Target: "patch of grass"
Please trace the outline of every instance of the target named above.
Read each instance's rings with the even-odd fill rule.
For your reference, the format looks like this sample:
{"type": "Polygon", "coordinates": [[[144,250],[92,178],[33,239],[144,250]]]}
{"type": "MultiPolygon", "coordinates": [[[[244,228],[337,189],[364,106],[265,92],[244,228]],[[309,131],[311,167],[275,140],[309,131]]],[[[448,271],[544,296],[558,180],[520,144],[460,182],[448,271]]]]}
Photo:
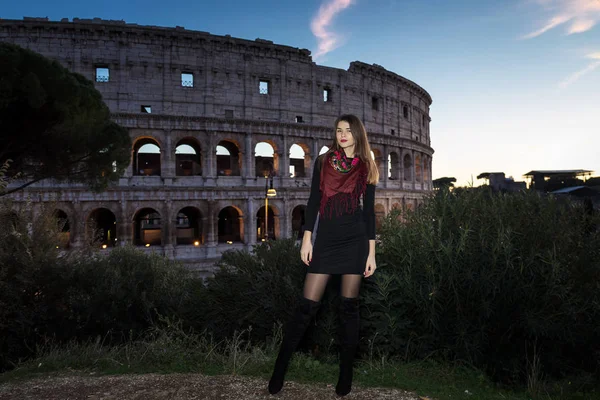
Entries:
{"type": "MultiPolygon", "coordinates": [[[[48,377],[57,373],[86,374],[201,373],[207,375],[232,374],[254,376],[264,378],[266,383],[272,371],[278,345],[275,341],[265,347],[254,346],[242,340],[244,332],[235,335],[232,339],[216,341],[209,336],[199,336],[183,332],[178,325],[170,325],[169,329],[158,329],[150,333],[147,339],[111,347],[103,346],[100,339],[81,344],[73,343],[62,347],[51,346],[41,350],[39,357],[21,364],[12,371],[0,375],[0,383],[43,376],[48,377]]],[[[390,362],[383,358],[378,361],[358,360],[355,367],[355,382],[357,386],[398,388],[416,393],[421,396],[442,400],[472,399],[483,400],[591,400],[600,399],[600,393],[592,388],[594,380],[590,377],[580,377],[576,380],[549,383],[545,383],[539,393],[532,397],[525,388],[502,388],[490,381],[482,372],[462,366],[455,366],[429,361],[412,363],[390,362]]],[[[317,359],[307,354],[297,353],[291,363],[287,378],[298,382],[336,384],[338,369],[336,358],[328,356],[317,359]]]]}

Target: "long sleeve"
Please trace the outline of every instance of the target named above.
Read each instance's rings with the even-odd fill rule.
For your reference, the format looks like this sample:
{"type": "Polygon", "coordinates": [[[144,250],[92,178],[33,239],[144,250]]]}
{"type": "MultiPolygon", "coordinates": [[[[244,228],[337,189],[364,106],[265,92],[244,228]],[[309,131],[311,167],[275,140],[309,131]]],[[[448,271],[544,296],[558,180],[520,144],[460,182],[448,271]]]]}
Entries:
{"type": "Polygon", "coordinates": [[[317,216],[319,210],[321,195],[320,186],[321,159],[318,156],[313,166],[313,173],[311,186],[309,198],[306,209],[305,214],[305,222],[304,229],[313,232],[317,216]]]}
{"type": "Polygon", "coordinates": [[[376,186],[372,184],[367,184],[366,189],[363,200],[363,208],[364,218],[366,225],[366,233],[369,240],[375,240],[375,212],[374,208],[375,200],[375,190],[376,186]]]}

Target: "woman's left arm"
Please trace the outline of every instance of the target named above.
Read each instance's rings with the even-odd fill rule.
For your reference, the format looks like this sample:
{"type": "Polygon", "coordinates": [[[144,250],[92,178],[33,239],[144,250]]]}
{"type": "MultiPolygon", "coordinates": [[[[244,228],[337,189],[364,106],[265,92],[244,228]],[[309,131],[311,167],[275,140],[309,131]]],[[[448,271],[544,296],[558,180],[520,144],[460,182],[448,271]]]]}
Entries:
{"type": "Polygon", "coordinates": [[[375,185],[367,184],[366,190],[364,196],[363,209],[366,227],[366,233],[369,240],[369,254],[368,254],[366,266],[364,274],[365,278],[370,277],[376,271],[375,250],[375,212],[374,208],[375,198],[375,185]]]}

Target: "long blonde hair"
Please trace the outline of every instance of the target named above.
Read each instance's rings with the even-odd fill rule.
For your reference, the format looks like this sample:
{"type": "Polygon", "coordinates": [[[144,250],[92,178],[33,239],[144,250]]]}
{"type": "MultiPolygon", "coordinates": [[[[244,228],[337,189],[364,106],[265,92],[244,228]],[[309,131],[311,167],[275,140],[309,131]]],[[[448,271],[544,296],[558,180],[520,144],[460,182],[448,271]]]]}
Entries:
{"type": "Polygon", "coordinates": [[[379,172],[376,164],[371,155],[371,149],[368,141],[366,129],[360,119],[354,115],[346,114],[347,115],[342,115],[335,120],[333,139],[328,154],[340,149],[337,140],[336,133],[339,122],[344,121],[350,125],[351,132],[354,139],[355,151],[355,156],[358,156],[362,162],[366,164],[368,172],[367,181],[370,184],[376,184],[379,180],[379,172]]]}

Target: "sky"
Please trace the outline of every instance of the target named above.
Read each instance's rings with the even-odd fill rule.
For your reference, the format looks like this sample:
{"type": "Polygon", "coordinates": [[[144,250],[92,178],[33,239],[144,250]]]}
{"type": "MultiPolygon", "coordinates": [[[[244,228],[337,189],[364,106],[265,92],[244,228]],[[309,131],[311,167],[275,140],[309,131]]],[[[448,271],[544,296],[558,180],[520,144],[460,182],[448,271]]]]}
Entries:
{"type": "Polygon", "coordinates": [[[153,0],[123,2],[112,0],[97,1],[63,0],[60,4],[45,0],[10,2],[3,0],[0,18],[20,19],[24,16],[47,17],[53,20],[75,17],[113,19],[144,25],[177,26],[252,40],[260,38],[295,47],[310,49],[317,64],[346,69],[353,60],[380,65],[419,84],[432,95],[431,118],[431,145],[434,150],[432,172],[434,177],[456,177],[458,186],[485,184],[476,178],[481,172],[502,172],[518,181],[530,170],[555,169],[589,169],[600,175],[600,0],[279,0],[254,1],[242,0],[160,2],[153,0]]]}

